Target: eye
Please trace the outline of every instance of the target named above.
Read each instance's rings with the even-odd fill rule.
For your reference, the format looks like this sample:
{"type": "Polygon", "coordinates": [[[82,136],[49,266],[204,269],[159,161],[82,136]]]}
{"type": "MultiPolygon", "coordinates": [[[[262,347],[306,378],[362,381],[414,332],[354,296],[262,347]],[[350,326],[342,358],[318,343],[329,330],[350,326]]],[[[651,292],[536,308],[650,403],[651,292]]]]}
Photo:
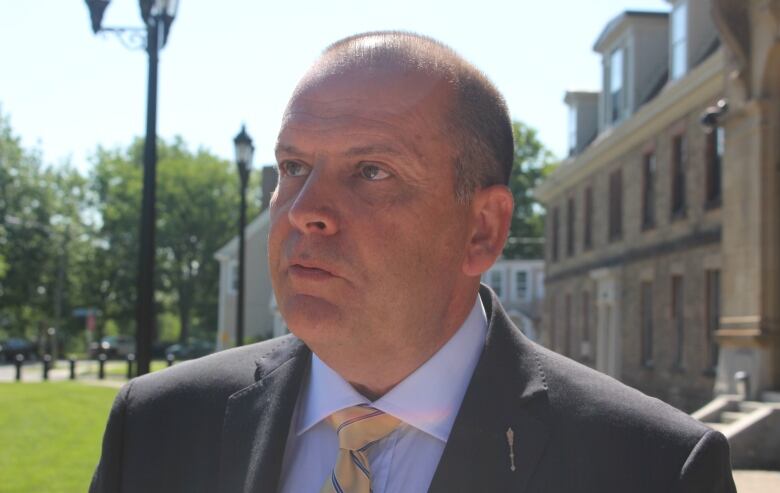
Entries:
{"type": "Polygon", "coordinates": [[[390,177],[391,175],[380,167],[376,165],[372,164],[362,164],[359,170],[360,176],[365,179],[371,181],[376,181],[383,180],[390,177]]]}
{"type": "Polygon", "coordinates": [[[294,177],[306,176],[309,172],[309,167],[302,163],[295,161],[283,161],[279,166],[282,173],[287,176],[294,177]]]}

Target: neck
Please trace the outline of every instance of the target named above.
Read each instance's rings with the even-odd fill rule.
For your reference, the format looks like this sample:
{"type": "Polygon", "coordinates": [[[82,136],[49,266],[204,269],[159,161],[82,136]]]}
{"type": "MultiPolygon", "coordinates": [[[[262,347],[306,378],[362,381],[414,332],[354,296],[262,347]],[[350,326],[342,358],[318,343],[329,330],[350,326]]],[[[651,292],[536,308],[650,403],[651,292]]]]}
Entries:
{"type": "Polygon", "coordinates": [[[342,354],[331,359],[329,352],[315,351],[321,359],[338,373],[360,393],[373,402],[386,394],[426,362],[447,343],[462,325],[473,308],[475,299],[472,294],[469,300],[460,300],[445,311],[445,318],[435,325],[422,325],[429,327],[438,325],[441,330],[420,332],[420,337],[413,340],[397,341],[398,345],[392,346],[366,348],[350,347],[346,357],[342,354]]]}

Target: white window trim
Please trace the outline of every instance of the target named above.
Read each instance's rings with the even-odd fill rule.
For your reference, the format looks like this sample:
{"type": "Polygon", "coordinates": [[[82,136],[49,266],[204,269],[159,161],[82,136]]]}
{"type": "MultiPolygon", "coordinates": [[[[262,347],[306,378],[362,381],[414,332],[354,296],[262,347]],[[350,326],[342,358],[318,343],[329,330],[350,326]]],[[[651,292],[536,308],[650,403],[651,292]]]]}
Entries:
{"type": "Polygon", "coordinates": [[[234,295],[238,293],[237,285],[238,281],[237,277],[238,275],[238,261],[233,259],[228,261],[227,284],[227,290],[229,294],[234,295]]]}
{"type": "Polygon", "coordinates": [[[672,80],[678,80],[684,77],[689,72],[689,62],[688,47],[690,39],[689,24],[690,10],[687,0],[681,0],[675,4],[670,15],[669,44],[669,60],[670,64],[669,69],[669,78],[672,80]],[[675,40],[675,14],[681,9],[685,9],[685,13],[683,21],[684,36],[679,40],[675,40]],[[677,43],[682,43],[684,47],[682,65],[682,69],[680,73],[675,73],[676,61],[675,55],[676,51],[675,48],[677,43]]]}
{"type": "Polygon", "coordinates": [[[512,297],[513,301],[526,302],[530,300],[531,282],[532,277],[529,269],[521,267],[517,267],[512,270],[512,277],[511,281],[512,289],[512,297]],[[525,273],[525,292],[522,298],[519,295],[519,287],[517,281],[517,276],[520,272],[525,273]]]}

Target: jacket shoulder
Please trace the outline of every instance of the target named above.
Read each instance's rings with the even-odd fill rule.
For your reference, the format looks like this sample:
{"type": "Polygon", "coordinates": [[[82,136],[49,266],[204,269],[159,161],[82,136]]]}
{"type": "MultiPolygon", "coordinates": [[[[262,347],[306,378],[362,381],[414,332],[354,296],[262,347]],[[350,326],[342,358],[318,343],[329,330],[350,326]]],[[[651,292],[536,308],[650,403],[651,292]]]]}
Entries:
{"type": "Polygon", "coordinates": [[[223,402],[232,394],[255,383],[259,379],[275,370],[280,365],[299,354],[306,348],[301,341],[292,335],[288,335],[253,344],[225,350],[197,359],[178,363],[169,368],[133,379],[128,383],[127,402],[132,407],[162,400],[175,400],[201,397],[212,400],[223,402]]]}

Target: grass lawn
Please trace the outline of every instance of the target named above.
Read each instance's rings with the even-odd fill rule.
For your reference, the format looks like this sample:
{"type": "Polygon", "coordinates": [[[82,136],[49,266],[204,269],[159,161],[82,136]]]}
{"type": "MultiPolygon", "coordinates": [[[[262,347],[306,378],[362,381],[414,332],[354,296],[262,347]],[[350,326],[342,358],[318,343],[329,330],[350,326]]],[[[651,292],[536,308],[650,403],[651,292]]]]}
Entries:
{"type": "Polygon", "coordinates": [[[86,492],[100,454],[101,440],[107,417],[117,389],[80,384],[75,382],[47,382],[43,383],[0,383],[0,442],[3,448],[0,459],[0,490],[5,493],[39,492],[56,493],[86,492]]]}

